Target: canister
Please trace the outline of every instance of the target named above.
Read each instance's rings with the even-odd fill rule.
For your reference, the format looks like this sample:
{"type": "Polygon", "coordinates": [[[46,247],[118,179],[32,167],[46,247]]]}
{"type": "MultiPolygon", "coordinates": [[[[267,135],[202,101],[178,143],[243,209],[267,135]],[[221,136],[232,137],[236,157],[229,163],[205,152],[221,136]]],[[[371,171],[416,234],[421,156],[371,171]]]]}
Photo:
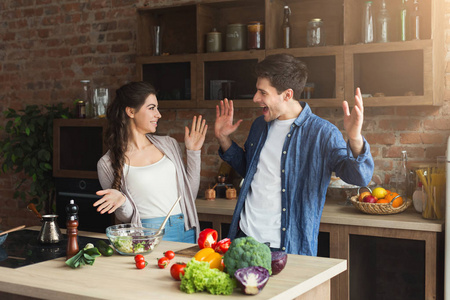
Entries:
{"type": "Polygon", "coordinates": [[[226,51],[242,51],[246,49],[245,44],[246,46],[247,33],[245,24],[229,24],[228,26],[227,24],[226,43],[226,51]]]}
{"type": "Polygon", "coordinates": [[[214,28],[212,28],[214,29],[210,32],[206,34],[206,52],[210,53],[213,52],[221,52],[222,50],[222,34],[219,32],[214,28]]]}
{"type": "Polygon", "coordinates": [[[250,22],[247,26],[247,48],[250,49],[263,49],[264,47],[264,26],[261,22],[255,21],[254,22],[250,22]]]}

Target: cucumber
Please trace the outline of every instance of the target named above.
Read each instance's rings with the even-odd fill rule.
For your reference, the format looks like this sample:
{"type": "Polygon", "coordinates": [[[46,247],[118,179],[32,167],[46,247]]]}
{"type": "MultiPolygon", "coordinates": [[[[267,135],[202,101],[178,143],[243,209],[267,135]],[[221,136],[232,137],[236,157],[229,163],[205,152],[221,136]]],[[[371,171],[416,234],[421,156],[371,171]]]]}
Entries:
{"type": "Polygon", "coordinates": [[[105,241],[101,240],[100,240],[96,242],[96,246],[101,254],[104,256],[109,256],[113,255],[114,251],[105,241]]]}

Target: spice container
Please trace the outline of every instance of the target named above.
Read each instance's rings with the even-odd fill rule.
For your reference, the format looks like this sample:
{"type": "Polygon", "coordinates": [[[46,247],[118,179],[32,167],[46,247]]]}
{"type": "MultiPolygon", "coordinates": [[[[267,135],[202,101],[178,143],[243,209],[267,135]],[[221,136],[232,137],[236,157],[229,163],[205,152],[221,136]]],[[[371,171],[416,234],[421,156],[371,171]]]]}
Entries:
{"type": "Polygon", "coordinates": [[[219,31],[218,33],[214,27],[212,31],[212,32],[207,33],[206,36],[206,52],[210,53],[217,52],[221,52],[222,50],[222,35],[219,31]]]}
{"type": "Polygon", "coordinates": [[[230,24],[227,26],[226,39],[226,51],[241,51],[245,50],[245,45],[247,36],[246,25],[244,24],[230,24]]]}
{"type": "Polygon", "coordinates": [[[80,100],[77,103],[76,109],[77,115],[76,113],[78,119],[86,118],[86,106],[84,101],[80,100]]]}
{"type": "Polygon", "coordinates": [[[247,26],[247,48],[250,49],[263,49],[264,47],[264,26],[262,23],[258,22],[250,22],[247,26]]]}
{"type": "Polygon", "coordinates": [[[320,19],[316,18],[308,22],[307,29],[307,46],[309,47],[324,46],[325,44],[325,33],[323,27],[323,21],[320,19]]]}

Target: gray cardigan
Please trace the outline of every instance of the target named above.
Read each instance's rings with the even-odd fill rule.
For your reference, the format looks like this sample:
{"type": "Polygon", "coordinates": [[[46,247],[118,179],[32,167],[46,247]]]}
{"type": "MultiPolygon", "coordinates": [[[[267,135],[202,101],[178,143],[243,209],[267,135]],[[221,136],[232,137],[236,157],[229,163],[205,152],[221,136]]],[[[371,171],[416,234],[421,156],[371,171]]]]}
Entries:
{"type": "MultiPolygon", "coordinates": [[[[158,136],[147,133],[147,138],[174,163],[176,170],[178,192],[181,197],[180,204],[182,212],[185,217],[185,229],[188,230],[196,226],[197,236],[200,228],[195,203],[199,188],[200,182],[201,158],[201,150],[195,151],[191,150],[187,150],[187,167],[183,161],[181,149],[176,140],[168,136],[158,136]]],[[[126,199],[125,203],[114,212],[119,221],[139,225],[141,224],[140,215],[137,209],[135,202],[129,192],[126,177],[125,173],[121,182],[121,192],[125,195],[126,199]]],[[[99,181],[103,189],[107,189],[111,188],[113,180],[113,170],[111,166],[109,153],[109,150],[98,162],[97,166],[99,181]]]]}

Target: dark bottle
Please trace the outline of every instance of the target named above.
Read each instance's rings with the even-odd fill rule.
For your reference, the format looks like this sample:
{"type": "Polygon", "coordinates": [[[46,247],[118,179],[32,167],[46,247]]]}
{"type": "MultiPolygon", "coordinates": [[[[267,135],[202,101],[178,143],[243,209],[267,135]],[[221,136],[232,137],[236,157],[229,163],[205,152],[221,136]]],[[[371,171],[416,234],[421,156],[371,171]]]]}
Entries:
{"type": "Polygon", "coordinates": [[[421,14],[419,8],[419,4],[418,0],[414,0],[413,7],[413,8],[410,14],[410,33],[411,31],[410,38],[413,40],[419,40],[420,38],[420,30],[421,14]]]}
{"type": "Polygon", "coordinates": [[[291,12],[290,8],[288,6],[284,6],[284,15],[282,27],[282,32],[283,42],[282,47],[288,49],[286,48],[290,48],[291,30],[289,19],[291,12]]]}
{"type": "Polygon", "coordinates": [[[66,227],[67,225],[67,234],[68,238],[67,242],[66,259],[68,259],[72,257],[79,252],[78,237],[77,238],[78,232],[78,213],[79,207],[75,204],[74,200],[70,200],[70,203],[66,206],[67,220],[66,227]]]}

